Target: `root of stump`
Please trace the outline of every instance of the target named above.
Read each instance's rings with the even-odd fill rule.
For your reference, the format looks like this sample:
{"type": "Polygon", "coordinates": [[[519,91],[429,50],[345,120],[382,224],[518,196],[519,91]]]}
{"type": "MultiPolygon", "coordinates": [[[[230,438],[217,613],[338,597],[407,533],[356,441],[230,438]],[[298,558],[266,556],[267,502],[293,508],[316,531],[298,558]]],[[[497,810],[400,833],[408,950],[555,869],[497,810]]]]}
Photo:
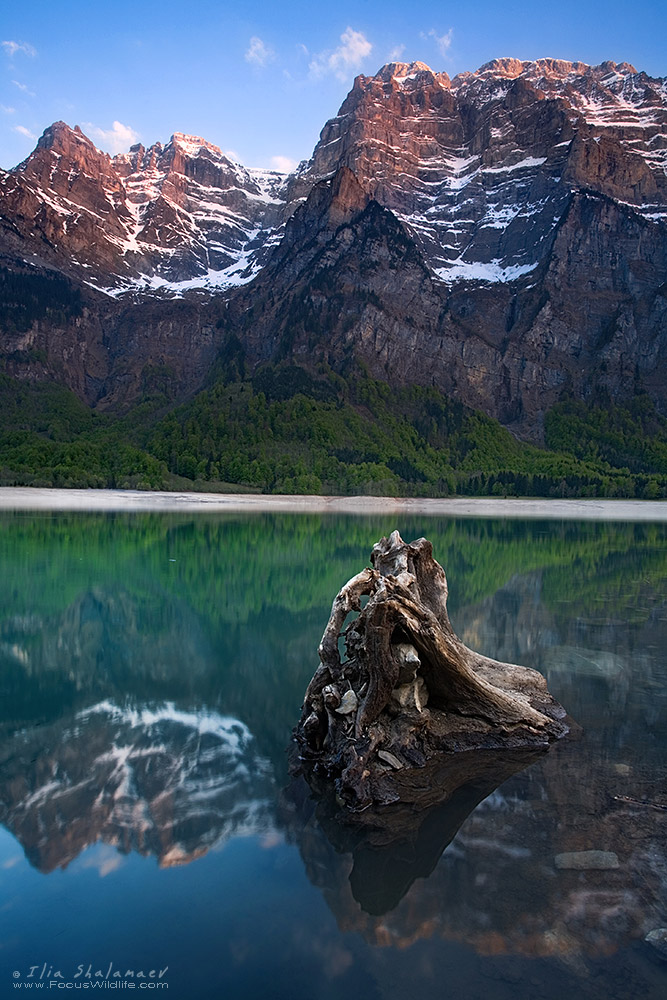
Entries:
{"type": "MultiPolygon", "coordinates": [[[[448,592],[445,572],[433,557],[431,544],[423,538],[407,545],[396,531],[373,546],[371,565],[350,580],[337,595],[318,650],[321,663],[307,688],[301,718],[295,732],[300,768],[313,787],[333,786],[338,803],[350,816],[358,816],[370,808],[409,803],[423,809],[453,793],[456,782],[448,789],[433,788],[423,777],[431,775],[433,758],[470,751],[545,747],[568,731],[563,708],[549,695],[544,677],[536,670],[492,660],[466,647],[452,630],[446,607],[448,592]],[[343,636],[348,658],[340,660],[339,637],[343,636]],[[346,626],[350,612],[359,614],[346,626]]],[[[468,774],[462,758],[462,776],[468,774]]]]}

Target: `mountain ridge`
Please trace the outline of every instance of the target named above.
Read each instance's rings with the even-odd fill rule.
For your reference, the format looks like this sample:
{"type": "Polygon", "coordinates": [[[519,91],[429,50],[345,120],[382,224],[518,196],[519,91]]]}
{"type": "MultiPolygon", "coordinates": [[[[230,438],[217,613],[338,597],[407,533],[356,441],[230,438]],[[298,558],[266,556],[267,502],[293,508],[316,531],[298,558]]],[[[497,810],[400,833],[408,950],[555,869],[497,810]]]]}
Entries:
{"type": "Polygon", "coordinates": [[[18,377],[63,380],[92,405],[117,409],[140,399],[146,366],[170,367],[176,399],[199,389],[227,336],[239,336],[251,366],[288,355],[305,367],[323,361],[335,369],[357,356],[373,376],[395,384],[428,384],[488,413],[522,436],[540,441],[544,412],[566,393],[585,399],[601,388],[615,398],[631,395],[639,381],[660,409],[667,408],[667,389],[661,374],[667,348],[667,83],[623,63],[582,64],[553,59],[522,61],[506,57],[452,78],[421,63],[388,63],[372,77],[359,76],[336,116],[325,124],[312,156],[291,175],[244,168],[206,140],[176,132],[166,144],[137,145],[113,158],[99,151],[77,126],[51,125],[24,163],[0,176],[0,252],[2,264],[15,276],[65,276],[82,298],[78,313],[14,321],[24,305],[7,303],[2,340],[5,370],[18,377]]]}
{"type": "MultiPolygon", "coordinates": [[[[489,267],[490,230],[511,229],[520,201],[493,190],[519,178],[522,189],[535,184],[535,172],[543,176],[542,189],[564,171],[566,183],[590,186],[625,202],[652,218],[667,218],[667,137],[653,128],[667,127],[667,83],[638,72],[628,63],[605,62],[596,67],[552,58],[526,61],[504,56],[451,79],[420,62],[386,64],[372,77],[358,76],[338,115],[326,122],[312,156],[291,175],[242,166],[205,139],[176,131],[167,143],[139,144],[113,158],[97,149],[80,128],[58,122],[46,129],[32,154],[1,178],[5,203],[16,192],[6,185],[25,179],[28,190],[38,188],[46,210],[64,217],[91,197],[91,208],[104,211],[118,270],[106,291],[187,291],[198,286],[221,292],[252,279],[282,232],[282,227],[314,182],[332,176],[338,166],[347,165],[361,176],[373,196],[397,214],[423,248],[436,276],[446,280],[513,280],[534,263],[489,267]],[[399,128],[414,97],[437,120],[420,122],[422,145],[430,146],[430,158],[410,164],[400,185],[384,177],[379,155],[360,161],[359,147],[365,143],[380,145],[384,164],[404,151],[395,143],[383,143],[374,136],[382,119],[361,105],[399,97],[404,107],[391,110],[399,128]],[[435,252],[434,232],[447,220],[456,231],[458,193],[471,186],[479,204],[475,225],[487,230],[484,247],[463,247],[471,227],[463,226],[449,253],[435,252]],[[517,129],[511,111],[544,100],[569,104],[570,118],[561,106],[546,135],[535,134],[535,128],[517,129]],[[446,120],[456,101],[465,101],[465,110],[494,105],[490,120],[481,123],[486,132],[470,141],[463,121],[446,120]],[[629,175],[614,182],[618,142],[623,145],[630,158],[629,175]],[[573,150],[555,150],[574,141],[573,115],[598,134],[579,136],[573,150]],[[66,155],[79,171],[72,182],[72,167],[62,177],[55,159],[66,155]],[[343,140],[345,152],[332,158],[330,148],[343,140]],[[438,189],[436,210],[425,187],[438,189]],[[100,182],[94,196],[88,183],[96,174],[100,182]],[[350,116],[359,135],[348,138],[350,116]],[[611,148],[605,129],[616,133],[611,148]],[[660,202],[640,201],[660,195],[660,202]]],[[[73,270],[95,269],[95,260],[77,260],[73,254],[73,270]]],[[[540,192],[522,207],[523,212],[537,212],[540,192]]],[[[504,260],[516,251],[496,244],[504,260]]],[[[563,200],[549,196],[549,210],[563,200]]]]}

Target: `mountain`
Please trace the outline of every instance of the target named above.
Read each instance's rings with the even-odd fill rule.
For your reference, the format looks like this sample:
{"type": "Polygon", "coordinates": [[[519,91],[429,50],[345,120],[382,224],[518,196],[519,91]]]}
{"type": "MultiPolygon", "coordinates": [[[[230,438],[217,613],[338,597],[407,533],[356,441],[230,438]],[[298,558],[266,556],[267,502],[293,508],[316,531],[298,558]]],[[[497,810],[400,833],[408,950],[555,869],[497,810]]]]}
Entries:
{"type": "Polygon", "coordinates": [[[343,373],[361,360],[371,375],[394,385],[430,385],[500,420],[522,437],[542,441],[544,413],[566,394],[585,399],[600,391],[621,400],[641,388],[665,411],[667,388],[662,373],[667,350],[667,84],[620,62],[590,66],[558,60],[499,59],[452,79],[420,63],[390,63],[372,77],[359,76],[336,117],[326,123],[312,157],[289,176],[244,168],[205,140],[176,133],[166,145],[139,146],[111,159],[79,131],[59,122],[47,129],[27,161],[0,176],[0,277],[7,291],[0,313],[5,371],[20,378],[63,380],[92,406],[117,410],[139,400],[156,369],[169,379],[172,398],[180,399],[200,388],[224,344],[239,342],[249,367],[285,358],[312,369],[320,363],[343,373]]]}
{"type": "Polygon", "coordinates": [[[667,219],[667,94],[663,80],[651,80],[627,64],[605,63],[597,67],[548,59],[531,62],[503,58],[450,80],[446,73],[433,73],[424,63],[390,64],[372,78],[359,77],[336,118],[327,123],[311,160],[299,181],[307,188],[347,165],[368,193],[402,220],[436,277],[449,284],[465,279],[504,283],[533,272],[547,256],[575,189],[606,196],[626,205],[651,222],[667,219]]]}
{"type": "Polygon", "coordinates": [[[253,259],[266,253],[284,202],[285,176],[275,172],[247,169],[225,156],[217,147],[197,137],[175,133],[164,147],[158,142],[146,150],[140,143],[113,159],[98,150],[80,129],[58,121],[44,132],[31,156],[2,178],[5,223],[10,220],[9,246],[23,247],[25,259],[34,264],[46,263],[113,293],[132,289],[145,290],[167,289],[174,283],[222,290],[250,280],[259,266],[253,259]]]}

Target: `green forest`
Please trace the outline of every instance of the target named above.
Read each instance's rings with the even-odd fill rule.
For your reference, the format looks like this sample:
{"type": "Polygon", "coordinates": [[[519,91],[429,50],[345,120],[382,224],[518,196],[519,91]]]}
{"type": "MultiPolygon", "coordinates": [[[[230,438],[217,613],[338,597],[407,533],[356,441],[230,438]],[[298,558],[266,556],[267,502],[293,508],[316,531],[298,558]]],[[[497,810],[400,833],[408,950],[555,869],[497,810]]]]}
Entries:
{"type": "Polygon", "coordinates": [[[292,363],[268,364],[248,375],[241,354],[228,349],[206,388],[181,405],[173,406],[163,387],[170,379],[146,378],[151,387],[140,404],[120,417],[92,411],[66,387],[52,383],[30,384],[0,373],[0,405],[3,416],[0,434],[0,483],[4,485],[233,491],[284,494],[357,494],[434,497],[453,495],[662,498],[667,496],[667,419],[658,414],[649,396],[641,392],[622,405],[600,395],[589,403],[565,398],[545,415],[545,448],[520,442],[494,420],[430,388],[413,387],[397,389],[370,377],[361,367],[344,377],[323,366],[314,373],[292,363]]]}

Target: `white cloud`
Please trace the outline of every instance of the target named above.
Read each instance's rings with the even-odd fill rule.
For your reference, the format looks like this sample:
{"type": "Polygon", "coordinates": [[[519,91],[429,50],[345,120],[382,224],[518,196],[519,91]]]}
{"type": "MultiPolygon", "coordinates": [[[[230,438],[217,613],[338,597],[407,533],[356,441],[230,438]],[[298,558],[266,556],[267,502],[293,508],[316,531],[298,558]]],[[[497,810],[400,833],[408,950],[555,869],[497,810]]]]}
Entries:
{"type": "Polygon", "coordinates": [[[81,862],[81,867],[95,869],[101,878],[105,877],[109,874],[123,866],[126,862],[126,859],[110,846],[105,844],[93,849],[92,856],[84,856],[81,862]]]}
{"type": "Polygon", "coordinates": [[[9,57],[13,58],[17,53],[21,53],[33,57],[37,55],[36,49],[28,43],[24,42],[8,41],[10,40],[0,43],[9,57]]]}
{"type": "Polygon", "coordinates": [[[0,105],[0,109],[3,113],[8,114],[14,114],[16,111],[16,109],[12,107],[4,105],[0,105]]]}
{"type": "Polygon", "coordinates": [[[278,171],[285,173],[291,173],[296,169],[298,162],[288,157],[280,155],[271,157],[271,166],[278,171]]]}
{"type": "Polygon", "coordinates": [[[32,97],[36,96],[34,92],[30,90],[28,86],[16,80],[12,80],[12,84],[15,86],[21,91],[27,95],[32,97]]]}
{"type": "Polygon", "coordinates": [[[358,32],[348,26],[340,37],[341,44],[334,50],[320,53],[313,58],[309,65],[310,74],[317,79],[331,73],[342,81],[348,80],[351,73],[359,69],[363,61],[370,53],[373,47],[362,32],[358,32]]]}
{"type": "Polygon", "coordinates": [[[446,56],[451,46],[453,35],[453,28],[451,28],[444,34],[439,36],[435,29],[431,29],[427,34],[421,33],[421,37],[425,39],[429,38],[433,38],[442,56],[446,56]]]}
{"type": "Polygon", "coordinates": [[[139,134],[129,126],[125,125],[118,121],[114,121],[111,129],[105,130],[90,123],[83,123],[83,130],[100,145],[103,149],[112,154],[124,152],[139,140],[139,134]]]}
{"type": "Polygon", "coordinates": [[[15,125],[17,126],[13,126],[13,131],[23,136],[32,140],[36,140],[37,136],[24,126],[20,125],[15,125]]]}
{"type": "Polygon", "coordinates": [[[388,57],[388,61],[391,62],[399,61],[405,50],[405,45],[398,45],[393,48],[389,53],[388,57]]]}
{"type": "Polygon", "coordinates": [[[253,36],[250,40],[249,47],[245,53],[244,57],[246,61],[258,67],[262,67],[275,58],[273,50],[264,43],[262,39],[257,36],[253,36]]]}

